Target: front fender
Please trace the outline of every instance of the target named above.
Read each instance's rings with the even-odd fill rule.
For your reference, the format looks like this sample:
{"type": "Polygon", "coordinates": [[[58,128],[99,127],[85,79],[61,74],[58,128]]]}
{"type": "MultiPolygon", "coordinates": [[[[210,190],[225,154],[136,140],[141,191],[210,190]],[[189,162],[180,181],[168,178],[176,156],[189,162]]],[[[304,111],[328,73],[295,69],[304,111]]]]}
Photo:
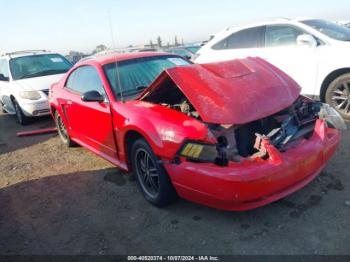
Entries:
{"type": "Polygon", "coordinates": [[[208,131],[207,127],[201,122],[177,111],[168,108],[163,106],[139,101],[131,101],[124,104],[120,103],[113,107],[112,108],[114,116],[114,126],[117,137],[118,150],[120,154],[120,157],[126,159],[126,151],[127,151],[125,139],[128,132],[136,132],[144,138],[150,145],[154,153],[160,158],[169,160],[173,158],[185,139],[198,140],[204,141],[207,139],[208,131]]]}

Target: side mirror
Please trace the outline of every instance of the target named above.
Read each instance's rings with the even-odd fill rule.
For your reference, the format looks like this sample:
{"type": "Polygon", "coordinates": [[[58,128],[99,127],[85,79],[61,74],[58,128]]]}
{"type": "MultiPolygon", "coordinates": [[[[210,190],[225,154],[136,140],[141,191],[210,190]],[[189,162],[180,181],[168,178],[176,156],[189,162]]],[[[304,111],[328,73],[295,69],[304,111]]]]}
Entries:
{"type": "Polygon", "coordinates": [[[297,45],[300,46],[304,46],[315,47],[317,46],[317,42],[315,38],[311,35],[307,34],[302,34],[297,37],[297,45]]]}
{"type": "Polygon", "coordinates": [[[9,81],[9,77],[6,77],[2,74],[0,74],[0,81],[9,81]]]}
{"type": "Polygon", "coordinates": [[[94,91],[89,91],[84,93],[81,97],[82,101],[87,102],[104,102],[106,98],[97,91],[93,90],[94,91]]]}

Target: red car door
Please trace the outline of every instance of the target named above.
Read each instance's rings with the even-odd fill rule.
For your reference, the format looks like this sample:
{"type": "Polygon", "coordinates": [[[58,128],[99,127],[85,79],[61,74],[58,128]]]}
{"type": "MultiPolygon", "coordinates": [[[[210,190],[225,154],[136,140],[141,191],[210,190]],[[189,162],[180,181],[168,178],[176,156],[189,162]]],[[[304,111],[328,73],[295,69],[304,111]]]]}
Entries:
{"type": "Polygon", "coordinates": [[[112,117],[110,109],[110,105],[100,77],[95,67],[91,66],[82,66],[73,71],[69,77],[66,83],[67,100],[65,102],[65,111],[71,133],[73,138],[93,151],[106,157],[116,159],[117,157],[117,152],[113,132],[112,117]],[[93,89],[106,97],[105,102],[84,102],[81,98],[82,94],[88,91],[93,91],[93,89]]]}

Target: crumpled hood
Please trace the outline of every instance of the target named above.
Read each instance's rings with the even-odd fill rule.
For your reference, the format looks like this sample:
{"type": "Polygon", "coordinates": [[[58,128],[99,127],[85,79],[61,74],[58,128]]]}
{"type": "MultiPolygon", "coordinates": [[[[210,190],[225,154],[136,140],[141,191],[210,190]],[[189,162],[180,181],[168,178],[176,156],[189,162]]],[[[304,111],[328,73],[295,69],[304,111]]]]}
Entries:
{"type": "Polygon", "coordinates": [[[282,110],[293,104],[300,94],[300,88],[297,83],[279,69],[265,61],[259,58],[250,58],[240,59],[223,62],[207,64],[194,64],[189,66],[177,67],[165,70],[141,95],[141,100],[159,88],[166,88],[166,85],[162,85],[169,77],[183,93],[197,111],[204,122],[222,124],[242,124],[266,117],[282,110]]]}
{"type": "Polygon", "coordinates": [[[39,77],[24,79],[20,80],[16,80],[16,82],[22,89],[26,91],[33,90],[39,91],[42,90],[46,90],[50,88],[52,84],[53,84],[59,81],[64,75],[65,74],[54,74],[56,75],[51,75],[39,77]]]}

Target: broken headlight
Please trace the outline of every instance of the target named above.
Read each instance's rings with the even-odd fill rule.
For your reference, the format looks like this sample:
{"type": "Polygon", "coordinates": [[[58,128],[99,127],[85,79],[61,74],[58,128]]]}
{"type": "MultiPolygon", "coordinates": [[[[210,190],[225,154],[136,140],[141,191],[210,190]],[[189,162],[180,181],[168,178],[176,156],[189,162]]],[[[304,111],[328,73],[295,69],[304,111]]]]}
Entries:
{"type": "Polygon", "coordinates": [[[343,118],[342,117],[334,108],[327,104],[322,104],[321,109],[320,107],[319,117],[327,122],[327,124],[339,130],[346,130],[347,128],[346,124],[343,118]]]}
{"type": "Polygon", "coordinates": [[[217,152],[216,145],[206,144],[198,142],[189,142],[184,145],[180,151],[180,156],[185,157],[191,160],[194,160],[202,162],[214,162],[217,156],[217,152]]]}
{"type": "Polygon", "coordinates": [[[185,143],[183,147],[180,150],[178,155],[186,158],[189,160],[199,162],[205,162],[214,163],[218,165],[225,166],[228,164],[227,155],[225,151],[221,150],[221,146],[220,143],[216,145],[214,144],[208,144],[196,141],[192,141],[185,143]]]}

